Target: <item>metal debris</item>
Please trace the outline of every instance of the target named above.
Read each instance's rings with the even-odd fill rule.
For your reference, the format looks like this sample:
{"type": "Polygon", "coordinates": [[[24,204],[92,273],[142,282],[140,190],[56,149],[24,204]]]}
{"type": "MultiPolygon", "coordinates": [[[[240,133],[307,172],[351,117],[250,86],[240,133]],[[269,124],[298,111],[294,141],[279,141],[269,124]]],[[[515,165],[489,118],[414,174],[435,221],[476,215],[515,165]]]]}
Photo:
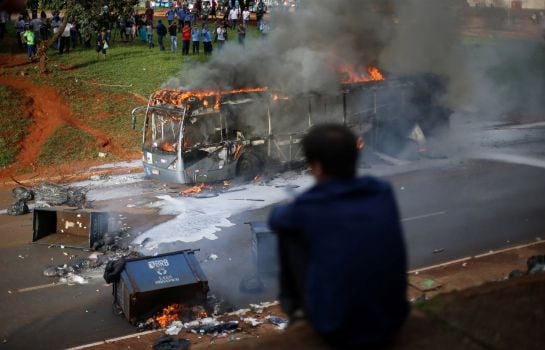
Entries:
{"type": "Polygon", "coordinates": [[[23,199],[19,199],[14,203],[12,204],[7,207],[7,214],[13,216],[18,215],[22,215],[26,214],[30,212],[29,208],[26,202],[27,201],[23,199]]]}

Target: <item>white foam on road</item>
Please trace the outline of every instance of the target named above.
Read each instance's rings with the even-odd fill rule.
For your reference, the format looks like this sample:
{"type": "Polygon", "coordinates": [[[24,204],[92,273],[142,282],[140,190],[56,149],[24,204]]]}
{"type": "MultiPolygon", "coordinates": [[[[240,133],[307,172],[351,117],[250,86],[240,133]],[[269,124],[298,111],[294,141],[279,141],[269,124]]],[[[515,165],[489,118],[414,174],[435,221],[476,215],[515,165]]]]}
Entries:
{"type": "Polygon", "coordinates": [[[290,198],[312,185],[313,181],[311,177],[306,175],[293,176],[295,177],[277,179],[265,185],[249,184],[236,187],[216,197],[206,198],[180,197],[173,197],[169,195],[161,195],[156,197],[160,200],[151,205],[160,208],[160,215],[177,215],[174,219],[154,227],[136,238],[134,243],[139,244],[146,239],[145,249],[154,249],[161,243],[166,243],[178,241],[187,242],[193,242],[205,239],[214,240],[218,238],[216,233],[224,227],[229,227],[235,225],[228,219],[232,216],[243,212],[262,208],[290,198]]]}

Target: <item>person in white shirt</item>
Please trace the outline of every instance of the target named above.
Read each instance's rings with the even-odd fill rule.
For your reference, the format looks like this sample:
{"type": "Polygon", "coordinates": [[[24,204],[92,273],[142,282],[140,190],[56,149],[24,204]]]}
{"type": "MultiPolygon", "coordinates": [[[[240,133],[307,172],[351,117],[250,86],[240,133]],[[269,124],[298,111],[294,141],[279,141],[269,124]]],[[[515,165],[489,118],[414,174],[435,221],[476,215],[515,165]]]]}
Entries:
{"type": "Polygon", "coordinates": [[[245,7],[242,13],[243,23],[244,27],[247,28],[249,22],[250,16],[250,12],[247,7],[245,7]]]}
{"type": "Polygon", "coordinates": [[[65,50],[67,54],[69,53],[70,45],[70,33],[72,26],[71,22],[69,21],[66,25],[60,39],[59,52],[61,55],[65,50]]]}
{"type": "Polygon", "coordinates": [[[229,17],[231,24],[231,29],[236,29],[236,27],[238,19],[239,14],[239,10],[235,7],[230,10],[229,17]]]}

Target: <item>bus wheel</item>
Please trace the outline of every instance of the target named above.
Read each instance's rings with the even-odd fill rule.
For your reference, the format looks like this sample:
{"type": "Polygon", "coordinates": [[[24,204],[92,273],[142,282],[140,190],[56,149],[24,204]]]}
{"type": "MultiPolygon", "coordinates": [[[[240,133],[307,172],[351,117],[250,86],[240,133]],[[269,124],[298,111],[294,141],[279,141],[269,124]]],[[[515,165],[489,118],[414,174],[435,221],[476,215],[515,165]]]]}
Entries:
{"type": "Polygon", "coordinates": [[[236,173],[237,177],[241,178],[241,179],[246,181],[251,180],[257,176],[259,172],[260,164],[260,160],[255,154],[251,153],[244,153],[240,158],[237,164],[236,173]]]}

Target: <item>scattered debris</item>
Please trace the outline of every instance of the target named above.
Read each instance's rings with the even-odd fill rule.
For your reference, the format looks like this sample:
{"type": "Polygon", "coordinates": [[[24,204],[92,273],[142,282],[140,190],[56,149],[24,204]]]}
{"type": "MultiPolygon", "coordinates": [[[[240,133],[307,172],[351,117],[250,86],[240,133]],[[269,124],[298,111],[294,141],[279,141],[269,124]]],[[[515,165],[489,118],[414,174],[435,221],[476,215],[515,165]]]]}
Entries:
{"type": "Polygon", "coordinates": [[[531,256],[527,261],[527,272],[528,274],[532,274],[540,272],[545,272],[545,255],[538,255],[536,256],[531,256]]]}
{"type": "Polygon", "coordinates": [[[169,335],[159,337],[154,343],[153,346],[153,350],[186,350],[190,349],[191,343],[188,339],[181,339],[173,337],[169,335]]]}
{"type": "Polygon", "coordinates": [[[85,284],[89,283],[88,282],[84,277],[70,273],[65,276],[67,277],[61,277],[59,280],[60,283],[64,283],[68,285],[85,284]]]}
{"type": "Polygon", "coordinates": [[[29,201],[34,199],[34,193],[30,190],[27,189],[23,187],[17,187],[12,190],[13,195],[17,199],[15,200],[20,200],[29,201]]]}
{"type": "Polygon", "coordinates": [[[271,323],[277,326],[279,328],[277,329],[283,330],[287,327],[288,323],[288,320],[280,317],[268,315],[264,318],[266,319],[271,323]]]}
{"type": "Polygon", "coordinates": [[[518,269],[515,269],[509,273],[508,278],[509,279],[520,277],[525,275],[527,274],[523,271],[518,269]]]}
{"type": "Polygon", "coordinates": [[[211,255],[207,258],[213,261],[216,261],[218,259],[218,255],[214,254],[209,254],[211,255]]]}
{"type": "Polygon", "coordinates": [[[275,302],[263,302],[259,304],[251,304],[249,305],[251,310],[258,314],[263,313],[263,310],[271,306],[278,305],[279,302],[277,301],[273,301],[275,302]]]}
{"type": "Polygon", "coordinates": [[[170,335],[178,335],[182,329],[183,328],[183,324],[181,321],[177,320],[174,320],[165,330],[165,334],[170,335]]]}
{"type": "Polygon", "coordinates": [[[22,215],[26,214],[30,212],[29,208],[25,200],[23,199],[19,199],[14,203],[12,204],[7,207],[7,214],[13,216],[18,215],[22,215]]]}
{"type": "Polygon", "coordinates": [[[32,189],[35,199],[37,207],[63,205],[80,208],[90,208],[89,203],[86,202],[86,198],[87,188],[84,187],[80,188],[66,188],[60,185],[45,182],[32,189]]]}
{"type": "Polygon", "coordinates": [[[257,327],[259,325],[263,324],[263,321],[261,321],[255,318],[251,317],[248,317],[243,319],[244,322],[251,325],[253,327],[257,327]]]}
{"type": "Polygon", "coordinates": [[[216,334],[228,332],[237,330],[239,327],[239,321],[224,321],[226,322],[218,321],[217,319],[209,317],[184,324],[184,327],[188,329],[191,332],[197,334],[216,334]]]}

